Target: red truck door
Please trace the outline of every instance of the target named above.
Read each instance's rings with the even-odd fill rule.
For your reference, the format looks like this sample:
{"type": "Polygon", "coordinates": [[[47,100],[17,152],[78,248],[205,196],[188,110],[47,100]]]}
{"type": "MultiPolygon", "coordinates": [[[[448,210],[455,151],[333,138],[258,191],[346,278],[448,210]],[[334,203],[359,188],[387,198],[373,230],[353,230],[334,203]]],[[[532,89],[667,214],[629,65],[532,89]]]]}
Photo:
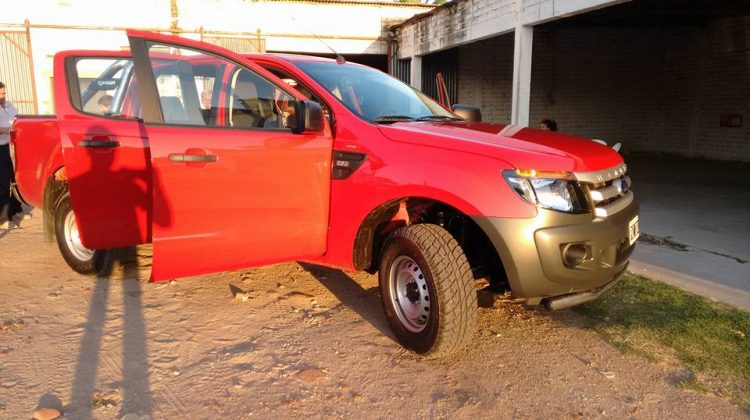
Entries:
{"type": "Polygon", "coordinates": [[[133,245],[148,242],[150,225],[149,212],[151,205],[151,163],[144,129],[136,114],[122,112],[123,103],[138,101],[127,93],[132,79],[132,61],[127,52],[119,53],[65,52],[55,56],[55,90],[57,114],[66,175],[74,211],[83,244],[92,249],[102,249],[133,245]]]}
{"type": "Polygon", "coordinates": [[[153,256],[152,280],[160,280],[234,269],[274,262],[291,261],[322,255],[326,249],[332,144],[330,132],[293,134],[290,127],[295,102],[304,98],[272,75],[248,60],[223,49],[179,38],[129,30],[128,35],[138,78],[146,131],[150,144],[153,179],[153,256]]]}

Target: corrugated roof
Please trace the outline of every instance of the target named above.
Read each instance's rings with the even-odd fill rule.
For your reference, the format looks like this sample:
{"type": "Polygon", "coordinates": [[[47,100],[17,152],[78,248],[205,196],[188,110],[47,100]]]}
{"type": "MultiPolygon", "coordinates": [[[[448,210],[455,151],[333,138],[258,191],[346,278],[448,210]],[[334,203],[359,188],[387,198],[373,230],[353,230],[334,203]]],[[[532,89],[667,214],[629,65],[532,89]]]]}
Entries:
{"type": "Polygon", "coordinates": [[[441,5],[433,5],[431,10],[423,13],[417,14],[408,19],[401,23],[392,26],[391,29],[394,29],[405,26],[428,17],[438,12],[442,8],[451,7],[456,5],[461,2],[465,1],[467,0],[451,0],[441,5]]]}
{"type": "Polygon", "coordinates": [[[380,6],[395,7],[418,8],[423,8],[432,9],[439,6],[428,4],[418,4],[394,2],[390,1],[366,0],[264,0],[270,2],[293,3],[331,4],[351,5],[358,6],[380,6]]]}

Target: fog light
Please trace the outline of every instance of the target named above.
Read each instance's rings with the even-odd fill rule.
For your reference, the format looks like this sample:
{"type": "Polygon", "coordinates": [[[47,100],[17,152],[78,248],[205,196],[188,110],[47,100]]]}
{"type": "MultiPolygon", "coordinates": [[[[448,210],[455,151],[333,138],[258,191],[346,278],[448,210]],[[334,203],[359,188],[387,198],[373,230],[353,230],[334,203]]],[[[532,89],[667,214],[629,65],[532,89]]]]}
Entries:
{"type": "Polygon", "coordinates": [[[566,245],[563,249],[562,256],[564,264],[568,267],[573,268],[578,266],[586,260],[589,256],[588,248],[585,244],[581,243],[571,243],[566,245]]]}

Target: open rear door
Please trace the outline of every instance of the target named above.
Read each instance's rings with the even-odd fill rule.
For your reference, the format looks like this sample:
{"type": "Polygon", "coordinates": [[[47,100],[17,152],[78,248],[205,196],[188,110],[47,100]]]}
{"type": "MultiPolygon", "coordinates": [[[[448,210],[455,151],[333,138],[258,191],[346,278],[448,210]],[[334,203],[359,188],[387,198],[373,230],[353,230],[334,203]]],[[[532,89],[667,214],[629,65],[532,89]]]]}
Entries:
{"type": "Polygon", "coordinates": [[[180,38],[130,30],[129,37],[142,99],[146,132],[150,141],[153,178],[153,234],[154,250],[152,279],[161,280],[319,256],[325,253],[328,221],[332,141],[330,131],[293,134],[295,103],[305,98],[271,74],[241,56],[220,48],[180,38]]]}
{"type": "Polygon", "coordinates": [[[146,134],[139,118],[137,91],[132,85],[133,75],[132,59],[128,53],[65,52],[55,56],[55,77],[68,83],[57,83],[55,89],[61,144],[72,205],[83,244],[90,249],[102,249],[133,245],[148,242],[150,238],[151,178],[151,164],[146,134]]]}

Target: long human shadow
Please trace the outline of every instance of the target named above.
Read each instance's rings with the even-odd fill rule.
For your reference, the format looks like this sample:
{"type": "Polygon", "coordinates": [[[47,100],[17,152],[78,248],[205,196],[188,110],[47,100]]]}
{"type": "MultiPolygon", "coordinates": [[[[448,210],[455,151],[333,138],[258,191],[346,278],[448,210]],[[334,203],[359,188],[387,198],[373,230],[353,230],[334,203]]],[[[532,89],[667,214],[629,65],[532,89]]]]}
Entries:
{"type": "Polygon", "coordinates": [[[384,314],[378,293],[377,288],[369,289],[365,289],[347,274],[339,270],[319,266],[309,263],[303,263],[298,263],[308,272],[312,275],[336,297],[340,302],[354,311],[363,319],[379,330],[384,335],[395,340],[384,314]]]}
{"type": "Polygon", "coordinates": [[[96,376],[99,363],[99,352],[104,332],[110,283],[110,279],[106,277],[97,277],[90,300],[90,305],[86,323],[83,325],[84,331],[71,394],[70,403],[71,408],[83,407],[79,414],[84,418],[89,418],[93,409],[92,400],[96,384],[96,376]]]}
{"type": "Polygon", "coordinates": [[[122,253],[114,261],[119,261],[123,268],[122,292],[123,306],[123,328],[122,379],[123,399],[120,412],[120,416],[130,413],[152,414],[152,405],[149,378],[148,352],[145,322],[143,311],[141,281],[139,277],[137,256],[134,247],[115,250],[122,253]]]}
{"type": "Polygon", "coordinates": [[[94,409],[93,402],[95,395],[97,374],[101,365],[100,355],[105,329],[110,290],[115,278],[121,277],[123,313],[122,338],[123,343],[121,380],[119,384],[122,391],[122,400],[120,410],[120,416],[131,413],[143,415],[152,413],[152,402],[149,379],[145,321],[142,309],[142,293],[135,248],[111,249],[96,281],[91,298],[91,302],[74,378],[71,400],[71,407],[81,418],[90,418],[94,409]]]}
{"type": "MultiPolygon", "coordinates": [[[[89,418],[93,415],[97,375],[100,368],[112,368],[102,363],[101,354],[103,337],[106,333],[106,321],[110,290],[115,279],[119,279],[122,290],[122,339],[123,343],[121,377],[123,381],[118,384],[122,391],[122,399],[119,418],[126,414],[152,415],[152,402],[149,380],[145,321],[143,312],[141,282],[136,251],[134,247],[109,250],[97,277],[93,291],[73,383],[70,404],[77,417],[89,418]]],[[[90,151],[91,166],[89,171],[71,182],[78,182],[82,185],[98,185],[102,174],[107,174],[110,179],[114,179],[119,193],[140,203],[150,203],[150,170],[134,170],[116,167],[116,150],[90,151]]],[[[117,215],[108,215],[117,218],[120,227],[132,231],[138,227],[137,207],[121,209],[117,215]]],[[[87,136],[103,136],[115,138],[105,127],[92,127],[87,136]]]]}

